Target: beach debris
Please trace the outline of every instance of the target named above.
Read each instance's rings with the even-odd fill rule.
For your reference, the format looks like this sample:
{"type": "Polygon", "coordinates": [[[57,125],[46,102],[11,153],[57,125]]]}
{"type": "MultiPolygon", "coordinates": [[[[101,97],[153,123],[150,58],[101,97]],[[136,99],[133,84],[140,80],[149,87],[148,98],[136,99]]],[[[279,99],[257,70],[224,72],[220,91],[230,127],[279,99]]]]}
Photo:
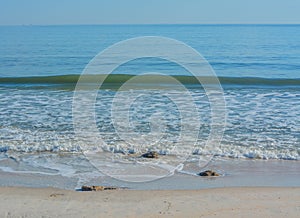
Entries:
{"type": "Polygon", "coordinates": [[[197,175],[202,176],[221,176],[219,174],[211,170],[207,170],[202,172],[201,172],[197,175]]]}
{"type": "Polygon", "coordinates": [[[51,197],[64,196],[64,194],[60,193],[54,193],[49,196],[51,197]]]}
{"type": "Polygon", "coordinates": [[[104,186],[82,186],[81,191],[97,191],[112,190],[116,190],[117,188],[118,187],[104,186]]]}
{"type": "Polygon", "coordinates": [[[159,156],[158,152],[154,151],[149,151],[151,152],[148,152],[144,154],[141,155],[141,157],[148,158],[158,158],[159,156]]]}

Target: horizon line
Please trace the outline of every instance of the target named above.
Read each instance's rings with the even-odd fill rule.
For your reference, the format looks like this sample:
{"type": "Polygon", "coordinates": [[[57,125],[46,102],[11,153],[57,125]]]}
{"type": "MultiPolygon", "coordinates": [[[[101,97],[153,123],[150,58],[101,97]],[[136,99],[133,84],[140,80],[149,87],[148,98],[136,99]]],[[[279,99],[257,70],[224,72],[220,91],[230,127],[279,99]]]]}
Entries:
{"type": "Polygon", "coordinates": [[[234,25],[263,25],[300,25],[300,23],[113,23],[111,24],[107,23],[99,24],[101,23],[97,24],[0,24],[1,27],[7,26],[120,26],[125,25],[123,26],[130,25],[135,26],[146,25],[144,26],[151,25],[209,25],[229,25],[227,26],[234,25]]]}

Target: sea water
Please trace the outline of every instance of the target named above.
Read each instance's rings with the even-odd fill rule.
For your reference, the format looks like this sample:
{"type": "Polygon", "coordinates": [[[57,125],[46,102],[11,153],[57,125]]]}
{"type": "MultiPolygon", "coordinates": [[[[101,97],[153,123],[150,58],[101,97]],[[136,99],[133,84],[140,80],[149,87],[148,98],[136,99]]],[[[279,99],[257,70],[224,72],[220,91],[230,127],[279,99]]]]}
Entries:
{"type": "MultiPolygon", "coordinates": [[[[175,160],[182,165],[176,172],[194,175],[202,167],[188,166],[195,160],[206,163],[216,157],[231,161],[227,158],[251,160],[255,159],[299,161],[300,155],[300,25],[295,25],[98,25],[89,26],[0,26],[0,169],[5,172],[16,173],[35,173],[43,175],[56,175],[79,179],[82,183],[104,174],[95,169],[95,163],[91,163],[85,152],[94,152],[99,158],[98,163],[106,170],[115,167],[110,163],[124,164],[124,170],[132,171],[127,165],[140,159],[128,160],[129,155],[138,155],[151,150],[157,151],[165,160],[161,163],[155,163],[165,166],[161,169],[168,171],[167,165],[175,160]],[[205,90],[180,66],[162,59],[146,58],[131,61],[115,69],[114,74],[110,81],[98,90],[95,106],[95,123],[102,138],[102,142],[95,140],[91,146],[85,139],[77,137],[74,131],[72,106],[76,82],[90,60],[101,51],[117,42],[138,36],[156,36],[169,37],[183,42],[195,49],[204,56],[219,78],[223,91],[226,104],[226,124],[221,142],[213,147],[204,146],[211,130],[211,106],[205,90]],[[151,142],[134,140],[129,143],[123,140],[116,130],[112,116],[111,106],[120,86],[127,79],[145,72],[157,72],[175,77],[186,87],[193,99],[198,111],[195,123],[191,118],[190,128],[199,126],[199,134],[193,147],[185,155],[174,148],[182,130],[180,114],[176,104],[166,97],[165,93],[173,93],[177,102],[184,102],[184,97],[176,87],[163,88],[165,84],[160,84],[160,79],[156,80],[155,88],[131,102],[124,101],[124,105],[130,104],[129,114],[131,130],[138,135],[152,134],[153,130],[165,134],[159,141],[151,142]],[[150,126],[160,121],[153,116],[158,114],[164,118],[164,126],[150,126]]],[[[139,84],[138,90],[142,91],[148,84],[139,84]]],[[[115,65],[114,58],[106,63],[115,65]]],[[[131,90],[123,90],[123,92],[130,94],[131,90]]]]}

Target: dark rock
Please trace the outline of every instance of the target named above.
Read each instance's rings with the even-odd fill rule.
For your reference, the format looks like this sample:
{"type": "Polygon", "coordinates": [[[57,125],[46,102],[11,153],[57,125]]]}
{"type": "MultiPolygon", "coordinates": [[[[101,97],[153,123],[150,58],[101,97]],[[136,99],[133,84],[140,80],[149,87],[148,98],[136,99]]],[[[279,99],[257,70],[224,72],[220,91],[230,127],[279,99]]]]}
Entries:
{"type": "Polygon", "coordinates": [[[147,158],[158,158],[159,156],[159,154],[158,153],[154,151],[149,151],[151,152],[148,152],[142,155],[142,157],[147,158]]]}
{"type": "Polygon", "coordinates": [[[110,190],[114,190],[118,189],[116,187],[112,187],[108,186],[109,187],[103,186],[82,186],[81,191],[97,191],[110,190]]]}
{"type": "Polygon", "coordinates": [[[197,175],[202,176],[221,176],[219,174],[211,170],[207,170],[202,172],[201,172],[197,175]]]}

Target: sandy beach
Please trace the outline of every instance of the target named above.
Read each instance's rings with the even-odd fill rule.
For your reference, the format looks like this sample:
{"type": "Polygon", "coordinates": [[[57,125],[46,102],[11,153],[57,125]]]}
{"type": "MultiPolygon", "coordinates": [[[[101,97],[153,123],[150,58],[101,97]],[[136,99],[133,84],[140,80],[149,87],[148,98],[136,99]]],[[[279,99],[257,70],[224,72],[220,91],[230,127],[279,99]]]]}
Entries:
{"type": "Polygon", "coordinates": [[[298,217],[300,210],[300,188],[275,188],[259,187],[237,188],[222,188],[184,191],[173,191],[169,190],[163,191],[112,190],[110,191],[87,192],[64,190],[49,188],[40,189],[36,188],[6,187],[0,187],[0,216],[3,217],[298,217]]]}

